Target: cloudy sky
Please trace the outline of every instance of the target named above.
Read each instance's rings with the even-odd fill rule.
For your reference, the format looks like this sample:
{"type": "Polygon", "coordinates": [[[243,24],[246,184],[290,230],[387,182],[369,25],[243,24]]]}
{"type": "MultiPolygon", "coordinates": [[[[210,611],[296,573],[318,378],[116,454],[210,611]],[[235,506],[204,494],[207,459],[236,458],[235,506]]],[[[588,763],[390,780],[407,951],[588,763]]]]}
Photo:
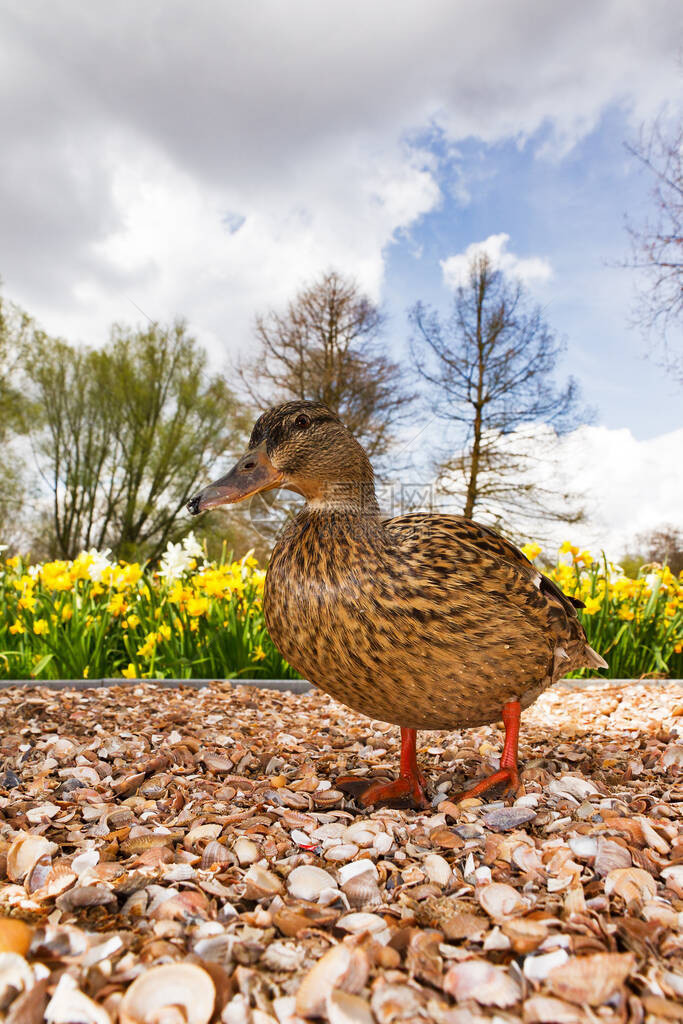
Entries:
{"type": "Polygon", "coordinates": [[[468,251],[482,242],[507,271],[521,276],[568,347],[564,368],[577,376],[601,426],[629,431],[641,442],[680,427],[680,400],[660,369],[643,359],[644,341],[628,324],[635,279],[617,265],[627,252],[624,215],[637,220],[648,213],[647,181],[623,145],[649,118],[679,114],[682,4],[674,0],[578,0],[568,5],[535,0],[348,0],[344,5],[316,0],[252,0],[248,3],[119,2],[112,4],[43,0],[3,0],[0,4],[0,270],[4,293],[33,313],[50,332],[102,344],[111,322],[184,316],[219,361],[248,347],[253,313],[289,299],[300,285],[330,266],[351,274],[388,309],[392,344],[400,356],[408,335],[406,308],[420,298],[445,309],[468,251]]]}

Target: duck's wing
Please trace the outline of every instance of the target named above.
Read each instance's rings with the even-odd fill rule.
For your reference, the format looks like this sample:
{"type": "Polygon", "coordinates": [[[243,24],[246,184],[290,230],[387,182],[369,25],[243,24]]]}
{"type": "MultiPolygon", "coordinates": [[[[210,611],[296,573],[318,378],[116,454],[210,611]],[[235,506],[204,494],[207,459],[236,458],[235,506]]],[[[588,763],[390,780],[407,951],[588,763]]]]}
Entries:
{"type": "Polygon", "coordinates": [[[462,516],[424,513],[412,513],[387,520],[383,524],[388,533],[399,541],[422,533],[426,535],[434,531],[450,539],[459,547],[467,547],[485,553],[501,564],[512,568],[553,602],[559,603],[569,619],[577,619],[576,609],[584,606],[583,602],[564,593],[557,584],[539,571],[521,550],[490,527],[462,516]]]}

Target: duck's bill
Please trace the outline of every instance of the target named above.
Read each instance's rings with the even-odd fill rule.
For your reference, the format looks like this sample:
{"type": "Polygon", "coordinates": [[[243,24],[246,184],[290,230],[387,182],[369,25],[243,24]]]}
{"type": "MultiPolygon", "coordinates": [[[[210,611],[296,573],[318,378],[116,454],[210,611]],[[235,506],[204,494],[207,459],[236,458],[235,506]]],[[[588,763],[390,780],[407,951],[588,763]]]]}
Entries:
{"type": "Polygon", "coordinates": [[[222,505],[240,502],[258,493],[280,487],[284,475],[273,466],[264,448],[257,448],[245,453],[230,471],[223,477],[209,485],[187,502],[187,509],[193,515],[222,505]]]}

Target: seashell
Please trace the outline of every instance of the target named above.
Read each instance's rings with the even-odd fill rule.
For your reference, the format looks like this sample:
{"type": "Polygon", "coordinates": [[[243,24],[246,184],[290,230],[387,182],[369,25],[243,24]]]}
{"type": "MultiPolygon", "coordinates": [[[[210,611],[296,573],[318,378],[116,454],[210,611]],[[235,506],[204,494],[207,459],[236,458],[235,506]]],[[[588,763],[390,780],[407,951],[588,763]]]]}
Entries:
{"type": "Polygon", "coordinates": [[[7,790],[10,790],[21,785],[21,779],[10,769],[6,769],[0,776],[0,788],[7,790]]]}
{"type": "Polygon", "coordinates": [[[31,928],[21,920],[2,917],[0,921],[0,954],[10,953],[25,956],[29,949],[33,932],[31,928]]]}
{"type": "Polygon", "coordinates": [[[354,994],[361,991],[367,980],[369,972],[368,956],[363,949],[343,943],[331,947],[314,965],[302,979],[296,995],[295,1009],[297,1014],[304,1017],[315,1016],[323,1016],[328,998],[336,988],[354,994]]]}
{"type": "Polygon", "coordinates": [[[55,902],[57,907],[64,912],[70,912],[77,909],[108,905],[117,903],[116,895],[109,889],[102,885],[78,886],[69,890],[58,897],[55,902]]]}
{"type": "Polygon", "coordinates": [[[73,742],[64,737],[60,737],[51,744],[48,748],[50,754],[58,760],[63,760],[67,759],[75,754],[76,748],[73,742]]]}
{"type": "Polygon", "coordinates": [[[63,973],[53,995],[45,1010],[45,1021],[49,1024],[71,1024],[76,1021],[80,1024],[111,1024],[111,1017],[105,1008],[101,1005],[96,1003],[81,991],[72,977],[63,973]]]}
{"type": "Polygon", "coordinates": [[[458,1001],[473,999],[485,1006],[509,1007],[521,999],[521,990],[517,981],[502,968],[481,960],[472,959],[456,964],[444,976],[443,989],[458,1001]]]}
{"type": "Polygon", "coordinates": [[[429,901],[427,906],[434,925],[440,928],[448,939],[453,940],[470,939],[474,941],[480,941],[491,925],[487,917],[455,909],[449,899],[445,898],[441,901],[429,901]]]}
{"type": "Polygon", "coordinates": [[[148,911],[148,917],[157,920],[176,920],[188,922],[193,922],[208,918],[208,900],[202,891],[186,890],[167,899],[148,911]]]}
{"type": "Polygon", "coordinates": [[[565,775],[559,778],[555,778],[550,781],[547,788],[550,793],[574,801],[578,804],[585,800],[592,795],[600,795],[599,791],[594,784],[585,779],[570,775],[565,775]]]}
{"type": "Polygon", "coordinates": [[[246,837],[240,836],[232,843],[232,849],[241,865],[248,865],[256,862],[261,856],[261,852],[257,844],[252,840],[246,837]]]}
{"type": "Polygon", "coordinates": [[[375,832],[367,827],[365,821],[359,821],[350,825],[345,829],[343,837],[345,842],[353,843],[359,847],[363,848],[372,846],[375,838],[375,832]]]}
{"type": "Polygon", "coordinates": [[[424,859],[422,863],[422,867],[430,880],[438,885],[444,887],[449,883],[452,873],[451,868],[445,858],[438,854],[428,854],[424,859]]]}
{"type": "Polygon", "coordinates": [[[632,862],[631,856],[628,850],[615,841],[599,836],[597,840],[597,850],[594,865],[594,870],[598,876],[604,877],[614,870],[620,868],[627,868],[631,866],[632,862]]]}
{"type": "Polygon", "coordinates": [[[379,889],[377,877],[372,872],[365,870],[361,873],[354,874],[341,887],[351,907],[358,908],[377,905],[382,903],[382,897],[379,889]]]}
{"type": "Polygon", "coordinates": [[[52,870],[52,863],[50,855],[42,855],[35,863],[27,875],[25,879],[24,885],[28,893],[33,893],[43,888],[52,870]]]}
{"type": "Polygon", "coordinates": [[[316,901],[324,889],[333,889],[337,886],[335,879],[326,870],[310,865],[302,865],[296,868],[287,876],[287,889],[294,898],[310,901],[316,901]]]}
{"type": "Polygon", "coordinates": [[[363,858],[344,865],[339,868],[337,873],[339,885],[343,886],[348,880],[357,875],[367,872],[372,874],[375,879],[379,878],[378,870],[374,862],[366,858],[363,858]]]}
{"type": "Polygon", "coordinates": [[[660,873],[666,882],[666,886],[678,896],[683,898],[683,864],[676,864],[664,868],[660,873]]]}
{"type": "Polygon", "coordinates": [[[0,956],[0,1007],[2,1007],[8,994],[13,990],[17,993],[30,990],[34,984],[35,980],[33,970],[23,956],[16,952],[2,952],[0,956]]]}
{"type": "Polygon", "coordinates": [[[329,1024],[373,1024],[373,1017],[370,1005],[363,997],[336,989],[327,997],[325,1008],[326,1016],[329,1024]]]}
{"type": "Polygon", "coordinates": [[[315,904],[306,904],[297,906],[283,906],[275,911],[272,915],[273,921],[282,934],[288,937],[297,937],[300,933],[310,929],[328,927],[334,923],[339,915],[338,912],[329,907],[323,908],[315,904]]]}
{"type": "Polygon", "coordinates": [[[153,966],[137,978],[126,991],[119,1007],[119,1024],[168,1024],[176,1019],[183,1024],[208,1024],[214,1009],[216,991],[213,980],[207,971],[195,964],[183,962],[153,966]]]}
{"type": "Polygon", "coordinates": [[[127,855],[136,854],[140,854],[153,848],[171,845],[174,839],[173,835],[166,833],[146,833],[127,838],[120,846],[121,852],[127,855]]]}
{"type": "Polygon", "coordinates": [[[441,989],[443,972],[443,959],[440,953],[440,944],[443,937],[440,931],[428,929],[415,931],[409,942],[406,959],[406,965],[412,976],[427,983],[441,989]]]}
{"type": "Polygon", "coordinates": [[[554,994],[573,1003],[582,1004],[587,1003],[592,1006],[599,1006],[616,994],[635,967],[635,956],[631,953],[622,954],[614,953],[600,953],[582,957],[573,957],[563,965],[555,968],[547,975],[546,984],[554,994]]]}
{"type": "Polygon", "coordinates": [[[257,864],[253,864],[244,876],[245,888],[245,894],[248,899],[259,900],[274,896],[283,890],[282,881],[276,874],[257,864]]]}
{"type": "Polygon", "coordinates": [[[508,938],[514,951],[518,953],[528,953],[538,948],[548,934],[548,927],[541,921],[520,917],[514,917],[502,923],[503,934],[508,938]]]}
{"type": "Polygon", "coordinates": [[[661,759],[662,766],[666,769],[674,767],[678,768],[683,766],[683,744],[669,744],[661,759]]]}
{"type": "Polygon", "coordinates": [[[108,827],[113,831],[130,825],[135,821],[135,817],[129,808],[121,807],[117,807],[107,815],[106,819],[108,827]]]}
{"type": "Polygon", "coordinates": [[[219,774],[224,773],[229,773],[233,767],[233,762],[225,756],[207,753],[202,755],[201,759],[205,766],[208,770],[219,774]]]}
{"type": "Polygon", "coordinates": [[[580,859],[585,860],[593,859],[597,855],[598,849],[598,841],[595,837],[582,835],[578,836],[570,836],[567,841],[569,847],[574,855],[580,859]]]}
{"type": "MultiPolygon", "coordinates": [[[[120,796],[127,796],[137,790],[146,777],[144,772],[135,772],[117,778],[111,785],[113,792],[120,796]]],[[[97,783],[92,784],[97,786],[97,783]]]]}
{"type": "Polygon", "coordinates": [[[34,807],[28,810],[26,814],[27,820],[32,824],[39,824],[45,820],[49,820],[56,816],[60,810],[59,806],[51,802],[45,802],[34,807]]]}
{"type": "Polygon", "coordinates": [[[393,844],[393,840],[392,836],[385,832],[380,832],[375,835],[372,846],[374,851],[378,854],[383,855],[389,852],[393,844]]]}
{"type": "Polygon", "coordinates": [[[413,1021],[423,1019],[423,1003],[418,992],[410,985],[385,983],[373,988],[371,999],[372,1010],[379,1024],[392,1024],[396,1021],[400,1021],[406,1018],[413,1021]]]}
{"type": "Polygon", "coordinates": [[[511,947],[511,941],[501,930],[497,924],[486,936],[483,943],[483,950],[486,952],[492,951],[509,950],[511,947]]]}
{"type": "Polygon", "coordinates": [[[559,999],[552,997],[538,995],[526,1000],[524,1004],[524,1024],[585,1024],[587,1019],[582,1010],[571,1004],[559,999]]]}
{"type": "Polygon", "coordinates": [[[324,859],[335,862],[340,861],[346,862],[352,859],[359,851],[359,847],[351,843],[343,843],[339,845],[331,847],[324,852],[324,859]]]}
{"type": "Polygon", "coordinates": [[[506,883],[491,882],[480,889],[477,893],[478,901],[487,914],[495,921],[500,921],[510,916],[521,913],[527,909],[530,903],[515,889],[506,883]]]}
{"type": "Polygon", "coordinates": [[[540,954],[536,956],[527,956],[524,961],[523,972],[526,977],[533,981],[542,981],[546,979],[551,970],[564,965],[570,959],[565,949],[558,949],[547,953],[540,954]]]}
{"type": "Polygon", "coordinates": [[[539,851],[526,843],[519,843],[512,852],[511,860],[514,865],[524,872],[536,876],[541,876],[545,875],[545,869],[539,851]]]}
{"type": "Polygon", "coordinates": [[[100,855],[97,850],[91,849],[85,851],[74,858],[71,862],[71,869],[80,877],[86,871],[94,867],[99,863],[100,855]]]}
{"type": "Polygon", "coordinates": [[[305,957],[305,952],[303,948],[294,944],[280,941],[274,941],[269,943],[260,960],[260,964],[271,970],[295,971],[301,966],[305,957]]]}
{"type": "Polygon", "coordinates": [[[376,914],[360,912],[343,915],[336,923],[336,927],[340,928],[353,934],[364,932],[374,933],[386,929],[386,923],[384,919],[376,914]]]}
{"type": "Polygon", "coordinates": [[[221,835],[222,827],[219,823],[207,823],[195,827],[186,833],[183,842],[184,847],[189,850],[202,841],[207,840],[215,840],[221,835]]]}
{"type": "Polygon", "coordinates": [[[214,840],[210,840],[206,845],[202,853],[200,864],[202,869],[207,870],[215,866],[221,867],[226,864],[234,862],[230,853],[224,845],[214,840]]]}
{"type": "Polygon", "coordinates": [[[514,829],[518,828],[522,825],[534,820],[537,816],[535,811],[528,807],[516,805],[512,807],[504,807],[496,809],[483,816],[483,821],[488,827],[500,832],[510,831],[514,829]]]}
{"type": "Polygon", "coordinates": [[[460,849],[464,845],[462,838],[457,833],[457,829],[451,829],[443,825],[431,831],[429,838],[432,843],[444,849],[460,849]]]}
{"type": "Polygon", "coordinates": [[[71,868],[71,864],[65,863],[65,861],[59,861],[55,864],[52,864],[45,880],[45,883],[42,889],[37,889],[33,894],[36,899],[50,899],[71,888],[76,881],[77,875],[71,868]]]}
{"type": "Polygon", "coordinates": [[[656,896],[657,888],[655,880],[650,873],[640,868],[629,867],[611,870],[605,879],[605,895],[614,894],[622,898],[625,902],[629,903],[635,900],[651,899],[656,896]]]}
{"type": "Polygon", "coordinates": [[[139,792],[148,799],[158,799],[166,794],[168,787],[172,780],[172,776],[165,774],[156,774],[146,779],[139,788],[139,792]]]}
{"type": "Polygon", "coordinates": [[[343,792],[333,789],[317,791],[312,794],[313,803],[316,807],[323,808],[336,806],[340,804],[344,798],[343,792]]]}
{"type": "Polygon", "coordinates": [[[7,874],[11,881],[21,882],[31,870],[39,859],[46,856],[51,856],[58,851],[59,847],[43,837],[24,833],[12,842],[7,852],[7,874]]]}

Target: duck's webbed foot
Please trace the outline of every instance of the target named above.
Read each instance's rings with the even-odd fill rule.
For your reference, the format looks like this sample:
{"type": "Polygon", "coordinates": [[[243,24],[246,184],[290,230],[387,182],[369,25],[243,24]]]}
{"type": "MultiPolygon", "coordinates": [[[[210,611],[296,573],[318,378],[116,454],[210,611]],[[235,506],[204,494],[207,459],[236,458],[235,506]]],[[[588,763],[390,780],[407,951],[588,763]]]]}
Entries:
{"type": "Polygon", "coordinates": [[[504,795],[515,793],[520,787],[517,761],[521,706],[517,700],[504,704],[502,715],[505,731],[505,743],[500,762],[500,769],[471,787],[460,793],[454,799],[456,803],[467,798],[476,797],[505,782],[504,795]]]}
{"type": "Polygon", "coordinates": [[[427,786],[425,777],[417,765],[416,756],[416,730],[401,728],[401,764],[399,777],[394,781],[381,779],[370,780],[357,776],[345,776],[337,779],[335,784],[340,789],[350,794],[363,807],[382,804],[396,804],[403,807],[411,806],[417,809],[424,809],[430,806],[426,791],[427,786]]]}

